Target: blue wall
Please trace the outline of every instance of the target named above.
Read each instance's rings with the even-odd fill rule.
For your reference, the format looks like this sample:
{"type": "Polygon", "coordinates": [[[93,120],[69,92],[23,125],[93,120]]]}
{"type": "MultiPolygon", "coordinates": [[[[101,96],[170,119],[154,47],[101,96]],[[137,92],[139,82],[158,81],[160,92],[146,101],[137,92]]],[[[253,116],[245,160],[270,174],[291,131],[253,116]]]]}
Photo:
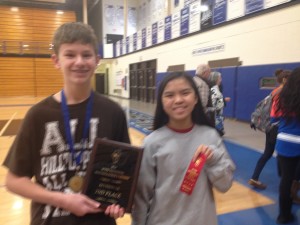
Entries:
{"type": "MultiPolygon", "coordinates": [[[[287,69],[292,70],[297,67],[300,67],[300,62],[296,63],[275,64],[263,65],[248,66],[228,67],[213,69],[221,72],[222,76],[223,88],[223,93],[224,97],[230,97],[231,101],[227,103],[226,107],[224,109],[224,117],[234,118],[238,120],[245,121],[249,122],[251,114],[253,111],[257,103],[272,91],[272,89],[260,89],[260,79],[264,77],[274,77],[274,72],[278,69],[287,69]]],[[[156,77],[156,82],[157,88],[162,78],[168,73],[158,73],[156,77]]],[[[195,71],[187,71],[192,77],[195,73],[195,71]]]]}

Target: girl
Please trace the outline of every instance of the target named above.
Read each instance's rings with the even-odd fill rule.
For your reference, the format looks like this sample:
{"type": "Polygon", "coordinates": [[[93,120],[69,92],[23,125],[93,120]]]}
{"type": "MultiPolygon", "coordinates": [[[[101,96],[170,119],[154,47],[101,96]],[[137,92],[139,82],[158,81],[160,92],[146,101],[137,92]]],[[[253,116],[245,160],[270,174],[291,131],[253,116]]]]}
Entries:
{"type": "Polygon", "coordinates": [[[271,112],[271,120],[274,124],[279,121],[277,138],[275,147],[280,168],[281,178],[279,188],[279,214],[277,220],[277,224],[285,224],[293,221],[295,216],[291,213],[292,205],[291,189],[293,180],[295,178],[297,165],[300,163],[300,91],[300,67],[297,67],[288,78],[279,95],[273,102],[271,112]]]}
{"type": "Polygon", "coordinates": [[[221,192],[225,192],[231,187],[233,178],[233,173],[235,166],[230,158],[220,137],[217,132],[210,123],[204,112],[194,81],[189,75],[182,72],[174,72],[165,77],[159,86],[156,110],[154,120],[154,131],[150,135],[146,137],[144,145],[144,152],[132,215],[132,220],[134,225],[156,225],[183,224],[187,225],[202,224],[216,225],[217,221],[215,205],[212,188],[214,187],[221,192]]]}

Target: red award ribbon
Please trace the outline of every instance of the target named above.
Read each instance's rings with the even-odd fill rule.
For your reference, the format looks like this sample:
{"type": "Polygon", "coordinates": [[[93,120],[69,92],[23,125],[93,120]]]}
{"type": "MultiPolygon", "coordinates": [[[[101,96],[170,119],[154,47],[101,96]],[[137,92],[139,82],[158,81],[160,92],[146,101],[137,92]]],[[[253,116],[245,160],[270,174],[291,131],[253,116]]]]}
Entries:
{"type": "Polygon", "coordinates": [[[182,183],[180,189],[180,191],[185,193],[189,195],[191,195],[198,178],[204,165],[206,160],[206,156],[204,154],[200,154],[200,156],[194,161],[192,160],[189,166],[182,183]]]}

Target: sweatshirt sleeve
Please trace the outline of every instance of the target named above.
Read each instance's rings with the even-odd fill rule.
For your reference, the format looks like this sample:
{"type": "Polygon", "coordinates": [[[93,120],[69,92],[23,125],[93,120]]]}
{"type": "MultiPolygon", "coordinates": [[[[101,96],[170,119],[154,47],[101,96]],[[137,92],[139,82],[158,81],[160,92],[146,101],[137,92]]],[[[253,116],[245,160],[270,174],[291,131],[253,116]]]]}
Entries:
{"type": "Polygon", "coordinates": [[[153,155],[151,145],[145,142],[142,162],[141,165],[138,181],[136,192],[135,194],[133,207],[131,215],[132,217],[132,225],[145,225],[147,221],[148,212],[151,204],[154,191],[155,187],[155,160],[153,159],[153,155]]]}
{"type": "Polygon", "coordinates": [[[221,139],[220,139],[217,144],[218,145],[209,146],[213,149],[214,153],[212,160],[206,165],[206,171],[208,175],[208,178],[212,184],[217,190],[221,192],[225,192],[229,190],[232,185],[233,179],[233,174],[235,170],[235,165],[229,155],[221,139]]]}

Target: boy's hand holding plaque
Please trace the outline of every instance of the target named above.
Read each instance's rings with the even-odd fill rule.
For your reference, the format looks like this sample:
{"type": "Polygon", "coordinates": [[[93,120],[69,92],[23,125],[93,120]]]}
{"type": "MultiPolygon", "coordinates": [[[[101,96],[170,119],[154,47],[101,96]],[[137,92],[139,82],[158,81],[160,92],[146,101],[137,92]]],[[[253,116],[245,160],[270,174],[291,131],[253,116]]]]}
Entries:
{"type": "Polygon", "coordinates": [[[131,212],[132,204],[135,191],[142,157],[143,149],[126,143],[123,143],[110,140],[97,138],[93,148],[88,166],[82,192],[91,198],[101,203],[101,207],[104,208],[112,204],[118,204],[125,209],[126,212],[131,212]]]}

